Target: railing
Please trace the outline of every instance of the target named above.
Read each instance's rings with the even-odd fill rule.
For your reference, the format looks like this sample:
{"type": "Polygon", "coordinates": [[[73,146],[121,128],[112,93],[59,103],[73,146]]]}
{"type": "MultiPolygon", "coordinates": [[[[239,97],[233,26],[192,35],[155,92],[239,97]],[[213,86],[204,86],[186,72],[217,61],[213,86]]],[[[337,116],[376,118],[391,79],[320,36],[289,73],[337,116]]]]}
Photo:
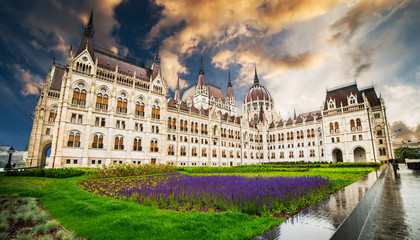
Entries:
{"type": "Polygon", "coordinates": [[[53,98],[58,99],[60,95],[60,91],[52,90],[51,89],[48,93],[48,97],[51,98],[53,98]]]}
{"type": "Polygon", "coordinates": [[[358,111],[365,109],[365,104],[363,103],[359,104],[358,104],[342,107],[333,109],[325,111],[323,111],[323,115],[326,116],[336,115],[339,114],[351,112],[358,111]]]}

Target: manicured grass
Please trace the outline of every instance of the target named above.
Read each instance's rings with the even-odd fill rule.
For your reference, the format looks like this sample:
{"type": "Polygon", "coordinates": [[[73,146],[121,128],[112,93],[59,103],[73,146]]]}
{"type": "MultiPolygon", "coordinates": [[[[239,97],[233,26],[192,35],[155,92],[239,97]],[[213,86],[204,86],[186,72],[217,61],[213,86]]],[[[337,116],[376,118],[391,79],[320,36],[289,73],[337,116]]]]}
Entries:
{"type": "MultiPolygon", "coordinates": [[[[86,176],[63,179],[58,179],[31,177],[6,177],[0,173],[0,195],[13,195],[39,197],[42,204],[49,214],[63,226],[81,237],[89,239],[250,239],[284,220],[271,217],[257,217],[231,211],[213,214],[197,212],[179,212],[168,210],[163,210],[152,207],[143,206],[136,203],[119,200],[96,195],[85,191],[77,186],[78,180],[86,180],[86,176]]],[[[331,180],[341,181],[341,186],[347,185],[358,180],[371,171],[375,169],[374,167],[360,168],[355,167],[325,168],[310,168],[305,172],[283,172],[277,171],[250,173],[190,174],[194,175],[239,175],[251,177],[260,176],[264,177],[279,176],[316,176],[327,177],[331,180]]]]}
{"type": "MultiPolygon", "coordinates": [[[[194,212],[183,213],[143,206],[138,204],[99,196],[86,192],[77,186],[77,181],[86,178],[82,177],[63,179],[44,179],[48,181],[36,178],[8,177],[0,175],[0,182],[7,182],[9,188],[16,186],[15,193],[19,195],[31,195],[40,196],[40,201],[49,214],[65,227],[74,232],[79,236],[90,239],[248,239],[262,232],[283,221],[284,220],[270,217],[262,218],[239,213],[229,212],[213,214],[194,212]],[[32,189],[28,186],[41,182],[43,187],[32,189]]],[[[0,192],[4,188],[0,186],[0,192]]]]}

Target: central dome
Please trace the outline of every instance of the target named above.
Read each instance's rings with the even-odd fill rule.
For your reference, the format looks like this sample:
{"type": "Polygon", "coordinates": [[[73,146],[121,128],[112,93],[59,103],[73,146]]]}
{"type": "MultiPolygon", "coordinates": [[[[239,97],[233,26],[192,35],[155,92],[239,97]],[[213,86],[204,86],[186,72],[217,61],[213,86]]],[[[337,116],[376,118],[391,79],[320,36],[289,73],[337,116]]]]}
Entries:
{"type": "Polygon", "coordinates": [[[245,96],[244,100],[244,104],[251,103],[251,102],[262,101],[272,102],[272,99],[270,94],[263,86],[259,84],[259,80],[258,78],[256,69],[255,68],[255,73],[254,82],[253,86],[249,89],[245,96]]]}

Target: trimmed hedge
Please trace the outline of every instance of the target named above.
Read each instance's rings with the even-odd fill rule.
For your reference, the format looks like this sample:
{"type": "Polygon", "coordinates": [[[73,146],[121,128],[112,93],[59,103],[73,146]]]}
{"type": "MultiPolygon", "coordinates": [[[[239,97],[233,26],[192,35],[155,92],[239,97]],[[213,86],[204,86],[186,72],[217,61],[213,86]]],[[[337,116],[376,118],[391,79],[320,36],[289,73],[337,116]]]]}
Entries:
{"type": "Polygon", "coordinates": [[[380,166],[381,165],[380,163],[370,162],[348,162],[344,163],[343,162],[339,163],[332,163],[328,164],[328,167],[335,168],[346,167],[344,168],[355,167],[376,167],[376,168],[380,166]]]}
{"type": "Polygon", "coordinates": [[[66,178],[71,177],[80,176],[85,174],[85,171],[76,169],[66,168],[62,168],[64,169],[43,169],[23,170],[14,170],[7,172],[6,172],[5,176],[22,176],[37,177],[58,178],[66,178]]]}
{"type": "Polygon", "coordinates": [[[303,172],[308,171],[308,168],[302,168],[284,167],[286,168],[275,166],[276,167],[271,166],[255,165],[251,165],[247,166],[227,167],[178,167],[177,170],[180,171],[184,171],[190,173],[245,173],[266,172],[270,172],[274,171],[283,172],[303,172]]]}

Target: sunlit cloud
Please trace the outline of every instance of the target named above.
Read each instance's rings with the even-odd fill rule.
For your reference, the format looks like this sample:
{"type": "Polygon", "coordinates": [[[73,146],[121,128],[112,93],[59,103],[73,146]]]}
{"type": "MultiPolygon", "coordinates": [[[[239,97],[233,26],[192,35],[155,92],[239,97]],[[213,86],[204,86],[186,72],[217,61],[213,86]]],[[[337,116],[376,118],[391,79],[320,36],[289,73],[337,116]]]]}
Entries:
{"type": "Polygon", "coordinates": [[[38,76],[37,75],[33,75],[27,70],[21,68],[20,66],[16,65],[15,68],[17,72],[16,77],[16,78],[19,82],[21,86],[21,90],[20,92],[23,96],[34,95],[38,95],[39,91],[42,87],[43,83],[42,84],[42,79],[38,76]]]}

